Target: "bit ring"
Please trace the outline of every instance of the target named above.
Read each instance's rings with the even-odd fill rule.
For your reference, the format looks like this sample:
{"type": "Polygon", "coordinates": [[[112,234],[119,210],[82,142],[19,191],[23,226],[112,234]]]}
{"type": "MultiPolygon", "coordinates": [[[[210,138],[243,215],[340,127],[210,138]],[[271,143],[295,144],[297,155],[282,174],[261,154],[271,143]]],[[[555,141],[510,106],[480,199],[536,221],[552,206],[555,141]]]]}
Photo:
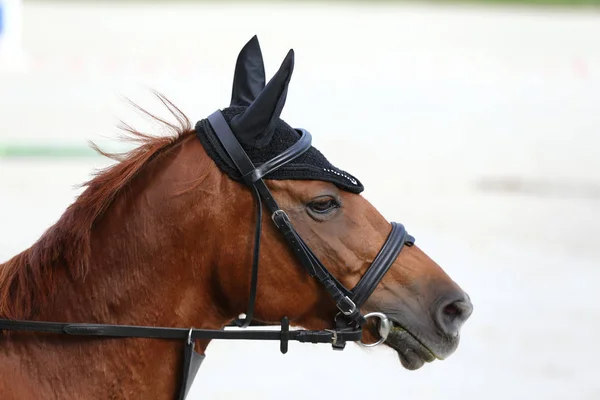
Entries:
{"type": "Polygon", "coordinates": [[[387,338],[391,330],[391,322],[388,317],[384,314],[380,312],[372,312],[364,315],[364,319],[373,318],[378,318],[380,322],[379,324],[378,331],[380,338],[376,343],[366,344],[361,341],[358,342],[359,345],[363,347],[374,347],[383,343],[387,338]]]}

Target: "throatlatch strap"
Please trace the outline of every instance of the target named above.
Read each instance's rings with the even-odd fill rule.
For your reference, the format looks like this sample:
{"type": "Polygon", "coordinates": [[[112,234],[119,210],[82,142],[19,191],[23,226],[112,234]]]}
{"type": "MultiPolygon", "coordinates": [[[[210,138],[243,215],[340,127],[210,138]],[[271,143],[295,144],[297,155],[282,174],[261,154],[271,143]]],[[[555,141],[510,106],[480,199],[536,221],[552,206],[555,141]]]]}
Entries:
{"type": "Polygon", "coordinates": [[[250,290],[248,304],[245,318],[241,321],[239,318],[234,320],[234,324],[239,327],[244,328],[248,327],[252,321],[255,307],[258,275],[259,258],[260,252],[260,238],[262,227],[262,203],[257,189],[253,185],[252,189],[256,204],[257,210],[257,219],[255,227],[255,235],[253,253],[252,272],[250,290]]]}

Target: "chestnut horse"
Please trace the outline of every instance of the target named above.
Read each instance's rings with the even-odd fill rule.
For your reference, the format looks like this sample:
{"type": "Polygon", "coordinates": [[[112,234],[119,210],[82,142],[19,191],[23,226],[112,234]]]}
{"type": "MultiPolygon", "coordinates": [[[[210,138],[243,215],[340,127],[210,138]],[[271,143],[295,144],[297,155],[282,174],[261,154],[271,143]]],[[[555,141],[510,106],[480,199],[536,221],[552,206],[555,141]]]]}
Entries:
{"type": "MultiPolygon", "coordinates": [[[[254,253],[255,205],[251,190],[224,171],[197,138],[199,131],[170,101],[159,97],[177,120],[177,124],[161,120],[174,134],[157,137],[130,130],[131,136],[140,145],[86,183],[86,189],[34,245],[0,266],[0,319],[222,329],[246,310],[251,282],[250,267],[254,253]]],[[[0,335],[0,391],[2,399],[101,399],[132,398],[173,399],[181,379],[182,341],[136,338],[83,337],[5,330],[0,335]]],[[[397,352],[404,368],[417,369],[427,362],[448,357],[458,347],[460,327],[473,311],[469,297],[417,246],[404,247],[362,309],[386,314],[394,324],[385,344],[397,352]]],[[[390,234],[391,225],[363,196],[326,180],[267,178],[266,182],[278,204],[288,214],[298,232],[335,278],[347,287],[354,287],[365,273],[390,234]]],[[[306,272],[267,214],[263,216],[254,320],[275,325],[286,316],[294,325],[317,330],[332,329],[338,309],[323,287],[306,272]]],[[[376,342],[378,334],[371,320],[363,336],[363,342],[376,342]]],[[[279,127],[288,126],[279,119],[282,91],[278,92],[276,112],[269,113],[279,127]]],[[[203,355],[210,341],[200,340],[195,349],[203,355]]],[[[290,67],[283,93],[287,93],[290,67]]],[[[277,140],[278,130],[270,130],[277,140]]]]}

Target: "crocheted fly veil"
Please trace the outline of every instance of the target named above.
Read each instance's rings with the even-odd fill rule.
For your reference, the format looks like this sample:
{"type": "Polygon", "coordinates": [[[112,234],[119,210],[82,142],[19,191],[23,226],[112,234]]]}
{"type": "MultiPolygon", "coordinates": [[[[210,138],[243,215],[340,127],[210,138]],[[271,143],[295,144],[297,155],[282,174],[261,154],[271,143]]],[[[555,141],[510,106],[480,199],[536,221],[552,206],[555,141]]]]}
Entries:
{"type": "MultiPolygon", "coordinates": [[[[300,134],[280,118],[285,102],[294,64],[294,52],[290,50],[280,68],[270,81],[266,84],[264,64],[258,40],[255,35],[242,49],[236,63],[231,102],[230,106],[221,111],[231,129],[253,163],[257,167],[290,147],[300,138],[300,134]]],[[[318,180],[330,182],[345,190],[358,194],[365,189],[360,181],[350,174],[334,166],[315,148],[311,146],[309,150],[289,163],[266,175],[264,179],[297,180],[318,180]]],[[[196,124],[196,133],[204,148],[220,169],[227,173],[234,180],[243,182],[242,177],[215,135],[207,119],[203,119],[196,124]]]]}

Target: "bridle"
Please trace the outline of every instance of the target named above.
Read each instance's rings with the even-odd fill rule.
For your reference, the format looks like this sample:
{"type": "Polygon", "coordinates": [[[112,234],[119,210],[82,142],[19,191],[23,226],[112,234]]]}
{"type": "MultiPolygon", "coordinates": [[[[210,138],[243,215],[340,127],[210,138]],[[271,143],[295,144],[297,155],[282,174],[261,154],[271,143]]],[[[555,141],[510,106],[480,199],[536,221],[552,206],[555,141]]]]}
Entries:
{"type": "MultiPolygon", "coordinates": [[[[295,230],[286,212],[280,208],[265,183],[263,177],[298,157],[311,147],[312,138],[309,132],[299,128],[300,139],[282,153],[258,167],[255,167],[238,141],[220,111],[217,111],[207,118],[219,141],[241,174],[246,185],[252,189],[257,207],[257,217],[251,285],[248,308],[245,319],[236,321],[236,326],[247,327],[252,319],[256,294],[263,200],[271,214],[272,220],[310,276],[316,278],[333,298],[340,312],[336,317],[336,328],[338,332],[359,329],[366,323],[366,317],[361,314],[360,309],[391,266],[405,244],[411,247],[415,239],[406,233],[402,224],[392,223],[392,230],[376,258],[354,289],[349,290],[332,275],[295,230]]],[[[334,349],[343,349],[346,343],[338,337],[333,344],[334,349]]],[[[386,317],[378,313],[371,315],[389,324],[386,317]]]]}
{"type": "Polygon", "coordinates": [[[262,226],[262,201],[267,206],[274,224],[281,233],[308,274],[318,280],[334,300],[339,311],[335,318],[335,329],[325,330],[289,330],[289,319],[283,317],[280,331],[266,330],[220,330],[99,324],[49,322],[0,319],[0,330],[28,331],[86,336],[170,339],[185,340],[184,355],[184,370],[178,398],[185,399],[204,356],[194,352],[195,341],[199,339],[260,340],[280,340],[280,352],[287,353],[289,340],[304,343],[330,343],[334,349],[343,350],[348,341],[361,342],[363,326],[370,317],[379,319],[379,333],[381,337],[376,343],[362,345],[373,346],[384,342],[391,328],[391,323],[384,313],[375,312],[363,315],[359,309],[370,296],[396,259],[404,245],[413,246],[414,238],[407,233],[402,224],[391,222],[392,229],[376,258],[355,287],[350,291],[332,275],[295,230],[289,217],[278,205],[262,178],[301,155],[311,147],[311,134],[307,131],[299,128],[300,139],[285,151],[256,168],[236,138],[220,110],[208,116],[208,120],[220,143],[241,174],[246,185],[251,188],[257,207],[257,217],[249,301],[245,318],[236,320],[235,325],[244,328],[251,325],[256,298],[260,241],[262,226]]]}

